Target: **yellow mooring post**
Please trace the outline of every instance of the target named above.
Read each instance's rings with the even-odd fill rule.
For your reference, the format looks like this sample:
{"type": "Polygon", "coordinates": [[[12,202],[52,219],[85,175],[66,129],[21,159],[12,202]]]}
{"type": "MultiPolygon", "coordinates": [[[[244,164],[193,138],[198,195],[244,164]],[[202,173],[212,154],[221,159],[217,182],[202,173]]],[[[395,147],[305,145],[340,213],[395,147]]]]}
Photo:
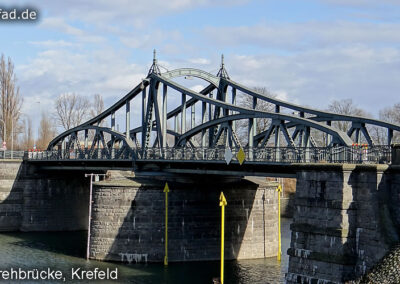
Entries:
{"type": "Polygon", "coordinates": [[[165,196],[165,250],[164,265],[167,266],[168,266],[168,196],[169,188],[167,183],[166,183],[163,192],[164,190],[165,196]]]}
{"type": "Polygon", "coordinates": [[[279,184],[276,190],[278,193],[278,249],[277,260],[280,261],[281,261],[281,253],[282,255],[281,248],[281,214],[280,209],[281,207],[280,202],[281,204],[280,200],[282,189],[281,185],[279,184]]]}
{"type": "Polygon", "coordinates": [[[225,283],[224,282],[224,240],[225,214],[225,207],[227,204],[227,202],[223,192],[221,192],[219,200],[219,206],[221,206],[221,272],[220,276],[221,284],[225,283]]]}

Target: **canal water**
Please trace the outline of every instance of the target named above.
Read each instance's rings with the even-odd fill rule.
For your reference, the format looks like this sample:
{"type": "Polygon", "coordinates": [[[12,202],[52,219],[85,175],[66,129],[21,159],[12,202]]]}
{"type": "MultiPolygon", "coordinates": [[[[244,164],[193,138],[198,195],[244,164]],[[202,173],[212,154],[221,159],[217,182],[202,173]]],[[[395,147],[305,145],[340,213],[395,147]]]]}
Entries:
{"type": "MultiPolygon", "coordinates": [[[[60,232],[30,233],[0,233],[0,270],[18,269],[27,270],[35,269],[44,270],[50,269],[62,271],[65,283],[123,283],[156,284],[170,283],[177,284],[211,284],[213,278],[219,276],[219,261],[180,263],[170,263],[167,268],[160,264],[122,264],[93,261],[86,261],[84,257],[86,250],[86,232],[60,232]],[[101,281],[87,280],[76,281],[71,279],[71,268],[78,268],[89,270],[99,269],[104,270],[108,268],[112,270],[118,269],[118,280],[101,281]]],[[[225,266],[225,284],[241,283],[246,284],[269,283],[284,283],[284,276],[287,271],[288,259],[286,252],[290,242],[290,228],[291,219],[282,219],[282,259],[281,264],[274,258],[252,260],[226,261],[225,266]]],[[[39,281],[25,281],[20,283],[38,283],[39,281]]],[[[52,280],[45,283],[63,283],[52,280]]],[[[19,283],[15,281],[6,281],[10,283],[19,283]]]]}

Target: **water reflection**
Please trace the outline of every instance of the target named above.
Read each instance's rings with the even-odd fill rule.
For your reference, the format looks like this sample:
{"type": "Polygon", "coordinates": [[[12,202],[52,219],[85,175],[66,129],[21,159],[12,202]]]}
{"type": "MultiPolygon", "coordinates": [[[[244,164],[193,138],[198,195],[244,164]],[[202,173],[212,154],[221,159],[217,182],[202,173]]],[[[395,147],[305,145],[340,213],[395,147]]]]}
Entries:
{"type": "MultiPolygon", "coordinates": [[[[117,281],[101,281],[101,283],[128,283],[149,284],[172,283],[176,284],[183,283],[197,284],[212,283],[212,278],[219,276],[219,262],[172,263],[166,268],[161,264],[135,264],[129,265],[85,260],[84,256],[86,249],[86,232],[60,233],[0,233],[0,270],[13,268],[32,269],[45,269],[49,267],[56,270],[62,270],[68,283],[77,282],[71,280],[71,268],[93,269],[97,268],[105,270],[118,268],[119,276],[117,281]]],[[[282,262],[278,263],[275,258],[249,260],[227,261],[225,265],[225,283],[244,283],[248,284],[263,283],[284,283],[284,275],[287,270],[288,260],[286,252],[290,242],[290,225],[291,219],[282,219],[282,262]]],[[[98,281],[83,280],[78,283],[93,283],[98,281]]],[[[38,281],[25,281],[22,283],[38,283],[38,281]]],[[[54,283],[50,281],[46,283],[54,283]]]]}

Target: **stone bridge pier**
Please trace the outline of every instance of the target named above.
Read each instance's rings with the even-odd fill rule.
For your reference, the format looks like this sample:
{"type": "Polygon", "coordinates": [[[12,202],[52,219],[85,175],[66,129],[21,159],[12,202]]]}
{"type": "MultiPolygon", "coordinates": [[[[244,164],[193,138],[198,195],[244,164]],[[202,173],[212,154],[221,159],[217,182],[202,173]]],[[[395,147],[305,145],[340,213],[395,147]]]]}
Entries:
{"type": "Polygon", "coordinates": [[[94,183],[90,247],[90,258],[99,260],[118,261],[133,263],[142,262],[162,262],[164,258],[165,232],[165,194],[163,190],[166,180],[169,184],[168,235],[169,261],[216,260],[220,258],[220,234],[221,210],[219,206],[219,196],[222,190],[227,199],[225,233],[225,258],[230,259],[247,259],[277,256],[277,199],[276,184],[266,183],[265,179],[253,179],[223,178],[209,175],[191,176],[184,175],[166,178],[161,176],[149,178],[135,178],[127,172],[112,172],[110,180],[94,183]]]}
{"type": "Polygon", "coordinates": [[[295,200],[294,218],[291,226],[292,232],[291,243],[288,253],[290,257],[288,272],[286,276],[287,283],[341,283],[355,279],[369,270],[382,258],[399,239],[400,209],[399,210],[400,176],[398,167],[383,165],[348,165],[309,166],[297,172],[297,186],[295,200]]]}

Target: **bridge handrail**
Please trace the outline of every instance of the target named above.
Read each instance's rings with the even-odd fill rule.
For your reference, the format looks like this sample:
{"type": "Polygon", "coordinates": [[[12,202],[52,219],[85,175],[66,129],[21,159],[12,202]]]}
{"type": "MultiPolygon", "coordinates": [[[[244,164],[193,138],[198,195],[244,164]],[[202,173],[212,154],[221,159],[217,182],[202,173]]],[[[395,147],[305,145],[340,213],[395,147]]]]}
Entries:
{"type": "MultiPolygon", "coordinates": [[[[251,148],[245,146],[244,150],[246,157],[245,161],[261,163],[346,163],[363,164],[367,163],[380,164],[387,164],[391,163],[391,147],[386,145],[381,146],[365,147],[356,146],[316,147],[301,147],[297,148],[289,147],[257,147],[251,148]]],[[[170,148],[171,147],[163,148],[156,147],[154,148],[146,148],[144,152],[138,147],[135,158],[131,151],[126,151],[122,153],[116,158],[109,155],[108,149],[96,149],[92,152],[87,149],[75,149],[68,151],[55,150],[38,152],[26,152],[26,160],[42,161],[61,160],[67,161],[72,160],[128,160],[147,161],[173,161],[180,162],[189,161],[193,162],[200,161],[225,161],[225,154],[226,148],[222,147],[212,148],[193,147],[170,148]]],[[[237,154],[240,148],[234,147],[230,149],[232,156],[232,161],[236,163],[238,162],[237,154]]],[[[115,148],[113,152],[117,152],[121,149],[115,148]]]]}
{"type": "Polygon", "coordinates": [[[0,161],[6,159],[22,159],[24,155],[24,151],[18,151],[12,150],[14,151],[8,150],[0,150],[0,161]],[[12,151],[12,156],[11,154],[12,151]]]}

